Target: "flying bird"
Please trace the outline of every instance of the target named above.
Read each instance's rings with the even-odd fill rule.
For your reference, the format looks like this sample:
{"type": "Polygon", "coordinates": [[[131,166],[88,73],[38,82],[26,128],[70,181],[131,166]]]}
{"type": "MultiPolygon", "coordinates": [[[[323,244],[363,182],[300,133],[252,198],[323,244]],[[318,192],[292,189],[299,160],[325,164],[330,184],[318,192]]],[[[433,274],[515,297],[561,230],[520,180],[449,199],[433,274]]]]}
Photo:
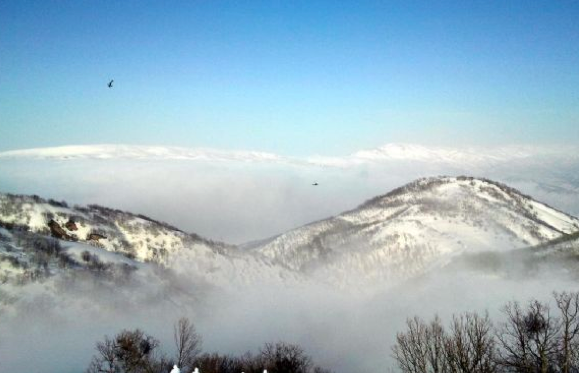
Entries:
{"type": "Polygon", "coordinates": [[[112,80],[108,83],[108,87],[111,88],[113,87],[113,84],[114,80],[112,80]]]}
{"type": "Polygon", "coordinates": [[[311,185],[316,186],[320,185],[316,182],[315,182],[311,185]]]}

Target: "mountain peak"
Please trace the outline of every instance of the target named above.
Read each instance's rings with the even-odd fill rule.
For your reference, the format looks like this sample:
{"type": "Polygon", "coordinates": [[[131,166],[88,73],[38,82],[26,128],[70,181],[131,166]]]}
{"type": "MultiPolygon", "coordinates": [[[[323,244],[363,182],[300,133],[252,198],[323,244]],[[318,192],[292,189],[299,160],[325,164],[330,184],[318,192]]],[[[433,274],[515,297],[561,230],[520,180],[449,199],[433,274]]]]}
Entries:
{"type": "Polygon", "coordinates": [[[406,195],[418,194],[427,191],[438,189],[439,196],[443,196],[455,189],[460,189],[469,190],[474,193],[493,193],[494,197],[504,200],[508,197],[511,199],[533,199],[526,195],[515,189],[499,182],[484,178],[479,178],[468,176],[437,176],[435,177],[426,177],[415,180],[391,191],[383,195],[375,197],[360,206],[363,207],[378,203],[386,203],[394,198],[406,195]],[[446,192],[442,189],[448,189],[446,192]]]}
{"type": "Polygon", "coordinates": [[[185,233],[173,227],[146,217],[95,205],[68,207],[65,203],[28,196],[0,194],[0,224],[21,227],[44,234],[62,229],[60,236],[86,244],[97,245],[107,250],[122,253],[138,260],[159,262],[180,271],[188,271],[192,268],[219,283],[226,283],[231,280],[255,281],[265,276],[271,280],[312,278],[341,287],[352,285],[383,286],[439,268],[458,254],[488,251],[506,251],[544,244],[579,231],[579,219],[560,212],[527,196],[508,186],[491,180],[464,176],[439,176],[419,179],[371,200],[350,211],[289,231],[271,239],[257,242],[241,250],[185,233]]]}
{"type": "Polygon", "coordinates": [[[302,227],[280,235],[254,249],[266,256],[296,270],[310,272],[339,282],[360,280],[371,283],[382,280],[393,280],[414,275],[434,267],[460,253],[494,250],[504,251],[539,244],[579,230],[579,219],[572,217],[534,200],[503,184],[489,180],[463,176],[455,177],[441,176],[420,179],[368,201],[357,208],[334,217],[302,227]]]}

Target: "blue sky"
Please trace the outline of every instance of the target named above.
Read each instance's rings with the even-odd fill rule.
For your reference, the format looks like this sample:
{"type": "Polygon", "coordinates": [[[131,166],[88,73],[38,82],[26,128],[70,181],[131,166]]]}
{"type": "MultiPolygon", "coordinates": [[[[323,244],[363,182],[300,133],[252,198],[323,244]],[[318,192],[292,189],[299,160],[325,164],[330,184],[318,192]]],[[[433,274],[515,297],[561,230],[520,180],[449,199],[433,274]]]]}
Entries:
{"type": "Polygon", "coordinates": [[[338,155],[391,142],[409,142],[437,145],[481,145],[513,143],[579,143],[579,1],[212,1],[4,1],[0,2],[0,150],[75,144],[118,143],[261,150],[296,156],[315,154],[338,155]],[[105,87],[110,78],[116,80],[113,90],[105,87]]]}

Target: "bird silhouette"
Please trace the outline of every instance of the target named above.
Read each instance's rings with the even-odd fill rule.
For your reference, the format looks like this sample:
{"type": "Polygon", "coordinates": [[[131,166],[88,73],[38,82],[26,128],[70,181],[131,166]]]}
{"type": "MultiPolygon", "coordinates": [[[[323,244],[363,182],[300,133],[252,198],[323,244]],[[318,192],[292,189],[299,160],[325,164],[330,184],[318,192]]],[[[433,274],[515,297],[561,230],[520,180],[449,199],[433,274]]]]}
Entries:
{"type": "Polygon", "coordinates": [[[108,83],[108,87],[111,88],[113,87],[113,84],[114,80],[112,80],[108,83]]]}
{"type": "Polygon", "coordinates": [[[315,182],[311,185],[316,186],[320,185],[316,182],[315,182]]]}

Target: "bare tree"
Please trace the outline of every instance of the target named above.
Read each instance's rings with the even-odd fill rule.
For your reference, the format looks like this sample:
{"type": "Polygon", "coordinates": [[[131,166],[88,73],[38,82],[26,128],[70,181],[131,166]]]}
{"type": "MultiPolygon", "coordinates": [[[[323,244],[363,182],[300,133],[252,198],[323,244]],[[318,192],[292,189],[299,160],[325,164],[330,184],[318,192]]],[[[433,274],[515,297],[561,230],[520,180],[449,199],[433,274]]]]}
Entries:
{"type": "Polygon", "coordinates": [[[406,320],[407,328],[405,333],[399,332],[396,337],[396,343],[392,349],[394,357],[403,373],[427,373],[427,368],[426,357],[427,353],[426,344],[426,325],[420,318],[416,317],[406,320]]]}
{"type": "MultiPolygon", "coordinates": [[[[196,363],[202,373],[234,373],[247,372],[244,367],[244,362],[242,358],[240,358],[228,355],[221,355],[217,353],[205,353],[198,358],[196,363]]],[[[182,370],[183,373],[187,371],[182,370]]]]}
{"type": "Polygon", "coordinates": [[[105,336],[105,340],[102,342],[98,342],[96,346],[97,351],[97,355],[93,356],[92,360],[87,370],[87,373],[120,373],[121,371],[120,362],[116,354],[116,350],[117,348],[114,340],[108,338],[108,336],[105,336]]]}
{"type": "Polygon", "coordinates": [[[116,336],[116,343],[118,347],[118,355],[121,359],[125,373],[153,373],[158,364],[157,348],[159,347],[159,341],[153,337],[145,334],[142,330],[137,329],[133,331],[124,330],[116,336]]]}
{"type": "Polygon", "coordinates": [[[576,372],[579,367],[579,293],[555,293],[553,294],[558,310],[559,308],[561,319],[561,331],[559,351],[559,364],[561,373],[568,373],[572,370],[576,372]]]}
{"type": "Polygon", "coordinates": [[[495,342],[493,333],[492,324],[487,314],[480,316],[475,313],[466,313],[459,316],[453,316],[450,332],[445,339],[445,352],[447,362],[452,373],[492,373],[496,372],[495,356],[495,342]]]}
{"type": "Polygon", "coordinates": [[[435,315],[434,319],[429,325],[426,331],[427,361],[432,370],[433,373],[444,373],[448,372],[448,361],[445,357],[445,332],[440,319],[438,315],[435,315]]]}
{"type": "Polygon", "coordinates": [[[445,334],[443,327],[437,315],[434,320],[428,325],[421,319],[417,317],[407,320],[407,331],[404,333],[397,333],[396,344],[393,348],[393,355],[403,373],[446,373],[448,370],[448,365],[446,361],[444,346],[445,334]]]}
{"type": "Polygon", "coordinates": [[[155,338],[147,335],[138,329],[132,331],[124,330],[111,339],[106,336],[104,342],[98,342],[96,347],[97,353],[93,358],[86,373],[155,373],[164,369],[169,364],[166,360],[157,350],[159,343],[155,338]]]}
{"type": "Polygon", "coordinates": [[[239,358],[242,364],[243,369],[240,371],[247,373],[262,373],[265,365],[263,359],[261,355],[255,355],[248,351],[239,358]]]}
{"type": "Polygon", "coordinates": [[[308,373],[312,368],[312,360],[304,351],[300,346],[281,342],[273,344],[271,343],[266,343],[260,351],[260,355],[263,360],[264,367],[270,371],[274,372],[293,373],[308,373]]]}
{"type": "Polygon", "coordinates": [[[508,303],[503,310],[507,318],[497,333],[497,337],[499,344],[499,362],[502,367],[510,371],[520,373],[547,373],[555,367],[558,348],[558,337],[560,326],[558,319],[552,317],[548,305],[542,303],[537,300],[532,300],[524,311],[518,303],[508,303]]]}
{"type": "Polygon", "coordinates": [[[174,339],[177,351],[176,356],[176,363],[183,371],[187,371],[193,368],[194,361],[201,351],[202,340],[201,336],[197,333],[195,328],[188,318],[181,318],[174,326],[174,339]]]}
{"type": "Polygon", "coordinates": [[[183,373],[191,372],[194,364],[204,373],[262,373],[264,368],[269,370],[273,373],[331,373],[331,371],[314,365],[311,359],[300,346],[282,342],[265,344],[263,348],[255,355],[249,352],[241,356],[223,355],[216,353],[199,355],[201,338],[195,331],[194,327],[186,318],[182,318],[174,326],[175,343],[177,344],[179,362],[168,360],[160,350],[160,345],[159,341],[138,329],[132,330],[123,330],[112,338],[105,336],[104,342],[98,342],[96,346],[97,351],[85,373],[156,373],[169,372],[174,363],[178,365],[183,373]]]}

